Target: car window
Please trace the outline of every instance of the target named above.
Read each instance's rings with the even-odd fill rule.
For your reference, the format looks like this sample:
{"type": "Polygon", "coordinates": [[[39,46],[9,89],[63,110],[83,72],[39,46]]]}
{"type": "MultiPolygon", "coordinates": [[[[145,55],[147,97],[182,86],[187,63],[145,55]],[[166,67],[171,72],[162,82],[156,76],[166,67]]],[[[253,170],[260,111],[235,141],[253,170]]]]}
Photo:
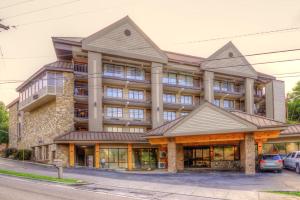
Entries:
{"type": "Polygon", "coordinates": [[[300,158],[300,153],[298,153],[296,158],[300,158]]]}
{"type": "Polygon", "coordinates": [[[278,155],[263,155],[262,158],[264,160],[281,160],[281,157],[278,155]]]}
{"type": "Polygon", "coordinates": [[[294,153],[296,152],[292,153],[291,157],[294,158],[296,153],[294,153]]]}
{"type": "Polygon", "coordinates": [[[290,158],[291,154],[290,152],[287,156],[287,158],[290,158]]]}

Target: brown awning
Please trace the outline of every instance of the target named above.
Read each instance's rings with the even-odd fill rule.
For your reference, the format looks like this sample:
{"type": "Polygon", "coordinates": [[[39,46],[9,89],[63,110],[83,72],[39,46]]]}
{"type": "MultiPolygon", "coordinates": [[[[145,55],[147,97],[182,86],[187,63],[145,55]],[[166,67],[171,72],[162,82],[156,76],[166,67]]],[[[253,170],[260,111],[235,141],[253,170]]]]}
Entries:
{"type": "Polygon", "coordinates": [[[300,124],[295,124],[293,125],[289,125],[287,129],[281,132],[282,137],[283,136],[288,135],[300,135],[300,124]]]}
{"type": "Polygon", "coordinates": [[[70,132],[66,134],[56,137],[54,140],[55,143],[60,143],[81,142],[91,142],[110,143],[147,143],[146,139],[141,136],[144,134],[138,133],[134,133],[114,132],[101,132],[81,131],[76,131],[74,132],[70,132]]]}

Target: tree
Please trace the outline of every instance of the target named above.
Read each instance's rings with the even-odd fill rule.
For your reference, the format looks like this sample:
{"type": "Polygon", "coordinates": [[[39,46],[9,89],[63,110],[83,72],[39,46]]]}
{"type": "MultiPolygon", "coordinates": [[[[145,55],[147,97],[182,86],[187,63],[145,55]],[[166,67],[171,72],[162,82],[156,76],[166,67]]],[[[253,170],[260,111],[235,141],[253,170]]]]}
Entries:
{"type": "Polygon", "coordinates": [[[6,108],[4,103],[2,102],[0,102],[0,144],[3,143],[8,143],[8,112],[6,108]]]}
{"type": "Polygon", "coordinates": [[[300,81],[298,81],[293,89],[291,93],[288,93],[288,120],[293,123],[299,123],[300,121],[300,81]]]}

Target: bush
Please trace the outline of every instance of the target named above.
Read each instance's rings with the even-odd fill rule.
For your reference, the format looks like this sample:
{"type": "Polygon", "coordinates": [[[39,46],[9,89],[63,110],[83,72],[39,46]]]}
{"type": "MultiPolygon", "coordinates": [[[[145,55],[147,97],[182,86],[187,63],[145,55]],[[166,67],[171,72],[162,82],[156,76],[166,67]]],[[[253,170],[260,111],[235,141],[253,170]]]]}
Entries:
{"type": "Polygon", "coordinates": [[[21,149],[17,151],[14,157],[15,159],[20,160],[29,160],[31,159],[32,151],[32,150],[25,149],[21,149]]]}
{"type": "Polygon", "coordinates": [[[4,151],[4,157],[7,158],[10,156],[14,156],[16,154],[18,150],[15,148],[6,148],[4,151]]]}

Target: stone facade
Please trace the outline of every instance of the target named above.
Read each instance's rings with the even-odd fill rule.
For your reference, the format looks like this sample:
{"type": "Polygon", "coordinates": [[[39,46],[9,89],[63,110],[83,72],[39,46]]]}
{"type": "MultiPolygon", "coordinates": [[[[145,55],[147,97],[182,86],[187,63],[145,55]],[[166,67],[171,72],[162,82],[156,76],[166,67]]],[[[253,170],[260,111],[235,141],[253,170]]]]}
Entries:
{"type": "Polygon", "coordinates": [[[177,153],[176,158],[176,162],[177,170],[179,171],[183,171],[184,169],[184,152],[183,145],[181,144],[177,144],[177,148],[176,149],[177,153]]]}
{"type": "Polygon", "coordinates": [[[245,140],[242,141],[240,145],[240,154],[241,164],[241,168],[245,170],[245,174],[250,175],[256,174],[255,173],[255,165],[256,167],[255,158],[255,141],[253,133],[246,133],[245,136],[245,140]]]}
{"type": "Polygon", "coordinates": [[[174,140],[170,139],[170,141],[169,141],[167,146],[168,150],[168,172],[172,173],[176,173],[177,171],[177,157],[176,146],[177,146],[174,140]]]}
{"type": "Polygon", "coordinates": [[[241,166],[240,165],[240,161],[211,161],[211,169],[218,170],[240,170],[241,166]]]}
{"type": "Polygon", "coordinates": [[[10,107],[9,110],[9,147],[12,148],[17,148],[18,144],[17,142],[18,140],[17,130],[18,122],[18,103],[16,103],[10,107]]]}

